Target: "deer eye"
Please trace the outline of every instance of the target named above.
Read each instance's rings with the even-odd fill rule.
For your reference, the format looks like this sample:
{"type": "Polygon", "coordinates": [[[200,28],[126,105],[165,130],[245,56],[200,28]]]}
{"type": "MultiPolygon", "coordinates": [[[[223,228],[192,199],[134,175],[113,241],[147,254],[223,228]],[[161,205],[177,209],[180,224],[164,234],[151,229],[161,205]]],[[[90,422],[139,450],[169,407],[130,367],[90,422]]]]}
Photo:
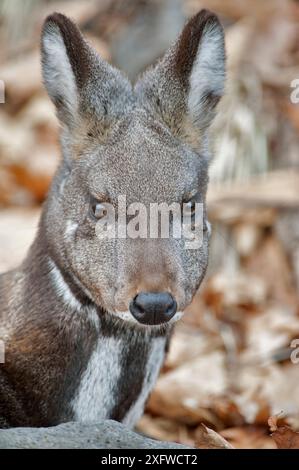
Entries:
{"type": "Polygon", "coordinates": [[[107,207],[105,207],[105,205],[98,201],[94,199],[90,202],[90,212],[92,216],[95,220],[99,220],[107,215],[107,207]]]}
{"type": "Polygon", "coordinates": [[[191,199],[183,204],[183,208],[184,214],[189,215],[192,217],[195,215],[196,207],[196,201],[195,199],[191,199]]]}

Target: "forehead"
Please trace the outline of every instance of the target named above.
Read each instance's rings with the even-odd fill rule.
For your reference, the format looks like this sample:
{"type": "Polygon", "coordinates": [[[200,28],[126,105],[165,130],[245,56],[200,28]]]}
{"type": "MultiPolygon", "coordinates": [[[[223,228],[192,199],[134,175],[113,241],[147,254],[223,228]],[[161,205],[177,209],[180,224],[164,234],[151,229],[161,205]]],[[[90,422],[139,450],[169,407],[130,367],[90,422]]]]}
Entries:
{"type": "Polygon", "coordinates": [[[95,194],[108,194],[111,199],[117,198],[120,194],[126,195],[128,200],[149,202],[174,200],[179,195],[201,189],[205,191],[207,176],[207,164],[205,159],[188,148],[172,135],[168,129],[157,121],[143,114],[134,113],[124,121],[116,131],[108,143],[93,149],[85,159],[87,171],[85,173],[89,190],[95,194]]]}

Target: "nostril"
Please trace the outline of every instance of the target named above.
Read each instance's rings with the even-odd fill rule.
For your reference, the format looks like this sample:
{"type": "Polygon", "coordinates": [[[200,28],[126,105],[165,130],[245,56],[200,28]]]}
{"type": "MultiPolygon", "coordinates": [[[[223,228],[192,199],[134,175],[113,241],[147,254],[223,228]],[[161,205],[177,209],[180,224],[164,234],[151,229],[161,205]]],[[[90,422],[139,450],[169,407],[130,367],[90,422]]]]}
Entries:
{"type": "Polygon", "coordinates": [[[172,312],[173,308],[173,303],[167,307],[166,313],[168,313],[172,312]]]}
{"type": "Polygon", "coordinates": [[[138,296],[137,294],[133,300],[134,305],[140,312],[144,312],[145,308],[144,306],[144,302],[146,301],[143,296],[138,294],[138,296]]]}

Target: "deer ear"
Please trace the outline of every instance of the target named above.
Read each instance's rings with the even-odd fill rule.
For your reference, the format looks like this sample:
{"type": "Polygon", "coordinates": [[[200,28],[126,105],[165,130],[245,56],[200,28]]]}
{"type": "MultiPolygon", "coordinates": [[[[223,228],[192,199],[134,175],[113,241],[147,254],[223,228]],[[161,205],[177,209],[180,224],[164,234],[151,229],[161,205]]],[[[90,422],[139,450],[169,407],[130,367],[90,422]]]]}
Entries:
{"type": "Polygon", "coordinates": [[[96,124],[100,130],[105,130],[125,112],[127,108],[131,106],[132,98],[132,87],[128,80],[117,70],[100,57],[94,49],[88,44],[75,24],[65,16],[55,12],[46,19],[43,27],[41,44],[43,77],[46,88],[50,97],[56,106],[59,119],[71,129],[77,127],[79,116],[87,115],[94,118],[96,124]]]}
{"type": "Polygon", "coordinates": [[[136,91],[141,97],[144,104],[156,112],[170,128],[175,135],[197,146],[200,139],[209,126],[214,116],[216,106],[224,91],[225,73],[225,57],[224,34],[223,29],[216,15],[206,10],[202,10],[187,22],[178,40],[166,53],[156,66],[146,72],[136,84],[136,91]]]}
{"type": "Polygon", "coordinates": [[[80,91],[84,85],[86,81],[91,68],[92,56],[91,48],[86,43],[79,30],[73,22],[63,15],[58,13],[54,13],[48,17],[45,21],[42,33],[41,49],[42,53],[42,69],[44,82],[49,95],[57,108],[59,118],[67,124],[71,124],[77,111],[80,91]]]}

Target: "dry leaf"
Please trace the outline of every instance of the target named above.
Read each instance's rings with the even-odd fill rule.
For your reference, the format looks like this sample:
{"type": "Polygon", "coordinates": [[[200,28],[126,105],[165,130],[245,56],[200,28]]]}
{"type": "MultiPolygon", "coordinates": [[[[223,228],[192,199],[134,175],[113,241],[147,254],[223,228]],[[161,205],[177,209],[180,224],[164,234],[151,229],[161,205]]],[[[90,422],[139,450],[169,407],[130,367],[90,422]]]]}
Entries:
{"type": "Polygon", "coordinates": [[[240,449],[275,449],[276,445],[275,444],[265,429],[261,427],[249,426],[229,428],[221,431],[221,435],[235,448],[240,449]]]}
{"type": "Polygon", "coordinates": [[[193,447],[194,447],[194,439],[192,435],[191,431],[189,431],[187,426],[174,420],[169,419],[161,417],[154,417],[148,414],[144,414],[137,424],[137,430],[155,439],[160,440],[176,442],[193,447]]]}
{"type": "Polygon", "coordinates": [[[199,330],[192,329],[187,325],[182,326],[178,324],[170,344],[170,348],[166,358],[165,367],[167,370],[176,368],[185,363],[193,360],[206,354],[220,346],[221,346],[221,342],[220,338],[216,339],[213,341],[199,330]]]}
{"type": "Polygon", "coordinates": [[[211,410],[214,397],[218,397],[224,395],[226,385],[224,352],[216,351],[197,358],[163,375],[159,378],[156,386],[151,395],[148,405],[149,412],[170,418],[174,418],[184,423],[195,424],[203,421],[209,423],[219,425],[219,420],[211,410]]]}
{"type": "Polygon", "coordinates": [[[195,445],[197,448],[208,449],[233,449],[233,446],[226,441],[222,436],[213,430],[207,427],[202,423],[197,429],[195,433],[195,445]]]}
{"type": "Polygon", "coordinates": [[[288,426],[278,426],[278,416],[271,416],[268,421],[269,426],[272,433],[271,436],[274,440],[276,444],[279,449],[299,449],[299,432],[295,432],[288,426]]]}

